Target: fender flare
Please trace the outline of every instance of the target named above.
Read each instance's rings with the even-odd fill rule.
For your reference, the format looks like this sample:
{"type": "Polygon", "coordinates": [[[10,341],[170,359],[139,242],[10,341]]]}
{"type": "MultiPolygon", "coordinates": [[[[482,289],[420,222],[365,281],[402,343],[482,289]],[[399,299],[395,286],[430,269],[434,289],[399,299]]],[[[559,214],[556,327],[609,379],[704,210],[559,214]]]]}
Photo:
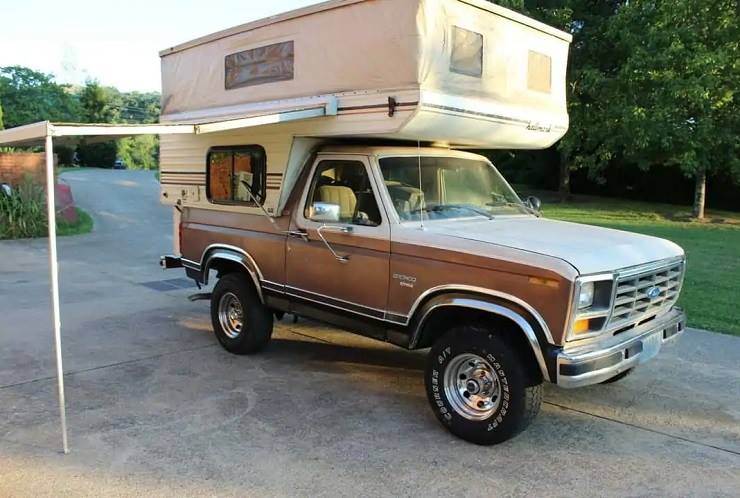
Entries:
{"type": "Polygon", "coordinates": [[[249,275],[252,280],[260,300],[264,305],[264,300],[261,283],[263,279],[261,272],[253,257],[246,251],[238,247],[221,244],[214,244],[209,246],[204,250],[200,265],[202,283],[207,284],[210,270],[213,266],[213,263],[219,260],[224,260],[233,262],[242,266],[249,275]]]}
{"type": "Polygon", "coordinates": [[[423,331],[428,319],[436,309],[447,307],[453,307],[469,309],[486,312],[509,320],[515,324],[524,335],[536,360],[544,379],[550,381],[551,377],[546,360],[547,342],[547,333],[539,325],[537,317],[531,316],[527,309],[521,307],[518,303],[501,297],[465,292],[448,291],[432,296],[417,309],[411,321],[411,332],[409,348],[414,349],[421,341],[423,331]]]}

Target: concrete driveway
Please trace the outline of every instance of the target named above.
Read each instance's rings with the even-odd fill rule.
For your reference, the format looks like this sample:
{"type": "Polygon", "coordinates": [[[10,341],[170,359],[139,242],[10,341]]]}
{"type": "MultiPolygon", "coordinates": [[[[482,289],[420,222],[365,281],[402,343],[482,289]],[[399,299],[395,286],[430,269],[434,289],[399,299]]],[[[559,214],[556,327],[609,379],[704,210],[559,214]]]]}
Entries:
{"type": "Polygon", "coordinates": [[[478,447],[452,437],[439,426],[425,400],[422,377],[425,356],[301,321],[278,323],[272,346],[260,356],[236,357],[223,352],[211,334],[207,302],[190,303],[185,297],[192,292],[180,271],[163,272],[157,267],[158,256],[171,250],[170,210],[158,205],[158,186],[151,172],[88,170],[65,174],[79,204],[93,215],[97,228],[89,235],[60,239],[63,333],[71,454],[61,456],[49,311],[46,240],[0,242],[0,497],[9,496],[465,496],[738,496],[740,485],[740,338],[692,330],[656,359],[619,384],[568,391],[548,386],[542,413],[529,430],[512,441],[493,447],[478,447]]]}

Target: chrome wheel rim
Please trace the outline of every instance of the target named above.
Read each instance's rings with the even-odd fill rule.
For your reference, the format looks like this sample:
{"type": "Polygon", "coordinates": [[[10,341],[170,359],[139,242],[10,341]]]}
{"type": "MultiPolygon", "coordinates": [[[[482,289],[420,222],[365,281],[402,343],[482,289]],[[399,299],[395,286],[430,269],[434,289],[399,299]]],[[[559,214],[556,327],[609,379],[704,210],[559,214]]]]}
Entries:
{"type": "Polygon", "coordinates": [[[242,330],[244,317],[243,310],[241,303],[236,295],[230,292],[227,292],[220,298],[218,311],[219,321],[222,329],[226,336],[232,339],[237,338],[240,334],[242,330]]]}
{"type": "Polygon", "coordinates": [[[501,401],[501,393],[500,380],[497,373],[487,360],[477,355],[470,353],[466,353],[457,356],[451,360],[444,374],[444,389],[447,399],[454,410],[463,417],[470,420],[484,420],[489,418],[497,409],[501,401]]]}

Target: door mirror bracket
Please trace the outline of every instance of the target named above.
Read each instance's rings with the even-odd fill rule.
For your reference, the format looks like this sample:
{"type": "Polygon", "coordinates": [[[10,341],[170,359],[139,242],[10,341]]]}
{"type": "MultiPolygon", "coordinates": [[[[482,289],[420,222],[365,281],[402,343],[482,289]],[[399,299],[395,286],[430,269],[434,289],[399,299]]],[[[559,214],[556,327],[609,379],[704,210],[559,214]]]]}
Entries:
{"type": "Polygon", "coordinates": [[[331,225],[323,225],[317,229],[317,233],[319,237],[323,242],[327,248],[336,259],[338,261],[341,263],[346,263],[350,260],[348,255],[340,255],[333,249],[324,236],[322,232],[335,232],[340,233],[349,234],[353,232],[353,227],[349,226],[331,225]]]}

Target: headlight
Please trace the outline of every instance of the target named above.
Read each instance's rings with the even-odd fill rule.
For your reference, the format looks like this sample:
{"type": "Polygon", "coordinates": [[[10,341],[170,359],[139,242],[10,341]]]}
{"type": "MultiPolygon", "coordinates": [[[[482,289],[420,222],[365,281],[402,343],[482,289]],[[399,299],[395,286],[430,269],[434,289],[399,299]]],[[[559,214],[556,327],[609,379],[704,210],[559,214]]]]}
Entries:
{"type": "Polygon", "coordinates": [[[594,299],[594,293],[595,287],[594,282],[584,282],[580,287],[580,291],[578,299],[578,310],[582,309],[587,308],[593,305],[594,299]]]}
{"type": "Polygon", "coordinates": [[[567,340],[572,340],[595,336],[604,331],[611,306],[612,292],[614,283],[613,274],[603,274],[599,275],[590,275],[579,279],[576,283],[576,293],[573,300],[573,307],[567,333],[567,340]]]}

